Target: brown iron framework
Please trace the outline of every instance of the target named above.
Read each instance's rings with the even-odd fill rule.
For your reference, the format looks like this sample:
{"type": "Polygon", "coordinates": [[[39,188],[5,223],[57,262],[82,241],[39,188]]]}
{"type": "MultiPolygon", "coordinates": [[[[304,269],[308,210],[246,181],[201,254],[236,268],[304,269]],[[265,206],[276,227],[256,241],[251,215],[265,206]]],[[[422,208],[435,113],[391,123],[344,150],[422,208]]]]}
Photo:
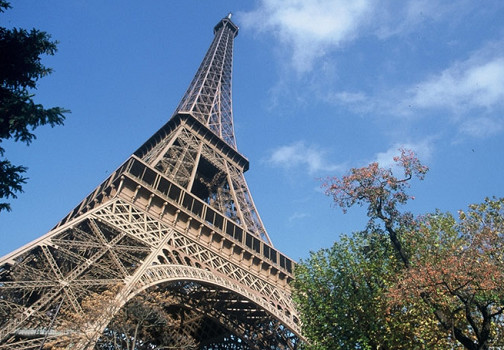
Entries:
{"type": "Polygon", "coordinates": [[[233,41],[239,30],[228,15],[214,27],[214,39],[193,80],[171,119],[112,174],[47,234],[2,258],[0,262],[0,349],[39,349],[64,334],[68,335],[63,315],[87,315],[82,302],[108,290],[117,290],[108,310],[88,321],[84,337],[76,338],[73,349],[90,349],[96,347],[115,313],[145,290],[156,288],[170,293],[170,320],[172,347],[176,348],[189,343],[199,349],[296,349],[301,339],[300,327],[291,298],[289,284],[293,277],[293,261],[274,248],[255,207],[244,177],[249,161],[237,151],[233,128],[231,85],[233,41]]]}

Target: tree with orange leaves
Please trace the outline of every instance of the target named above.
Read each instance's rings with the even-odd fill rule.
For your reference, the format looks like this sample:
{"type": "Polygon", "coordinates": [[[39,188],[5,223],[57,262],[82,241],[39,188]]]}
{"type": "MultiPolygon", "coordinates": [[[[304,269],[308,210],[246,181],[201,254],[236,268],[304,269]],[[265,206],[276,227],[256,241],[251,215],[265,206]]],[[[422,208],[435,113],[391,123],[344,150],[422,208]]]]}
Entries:
{"type": "Polygon", "coordinates": [[[393,158],[399,167],[403,170],[404,176],[399,178],[394,175],[391,169],[380,168],[377,162],[372,163],[367,167],[351,169],[350,174],[339,178],[335,177],[330,179],[322,186],[326,188],[326,194],[332,196],[335,203],[345,211],[354,205],[367,206],[367,214],[371,222],[381,221],[396,251],[405,267],[409,267],[409,260],[397,233],[397,227],[411,220],[412,216],[408,213],[402,215],[397,206],[406,204],[408,200],[414,198],[407,194],[406,190],[409,186],[409,181],[416,177],[422,181],[429,168],[420,163],[413,151],[401,149],[401,155],[393,158]]]}
{"type": "MultiPolygon", "coordinates": [[[[472,205],[467,213],[461,212],[458,223],[450,214],[438,213],[417,218],[409,213],[401,211],[399,207],[413,198],[406,193],[412,178],[423,179],[428,170],[418,159],[412,151],[401,150],[401,155],[394,158],[398,169],[402,170],[402,177],[397,177],[392,170],[379,167],[378,163],[373,163],[366,167],[351,170],[349,174],[340,178],[330,178],[324,185],[326,191],[344,211],[355,205],[365,206],[370,220],[367,230],[383,234],[393,251],[400,268],[381,277],[388,282],[382,286],[386,289],[386,303],[390,306],[384,309],[384,313],[398,309],[424,318],[424,313],[415,310],[429,310],[431,316],[417,322],[413,327],[425,327],[431,330],[419,332],[412,330],[409,334],[431,334],[437,330],[453,348],[461,347],[472,350],[489,349],[493,346],[503,346],[504,338],[504,292],[503,288],[504,282],[504,199],[488,200],[479,205],[472,205]]],[[[295,295],[304,296],[302,281],[295,284],[295,295]]],[[[302,264],[298,271],[310,271],[312,260],[302,264]]],[[[316,335],[320,338],[330,337],[330,333],[316,335]]],[[[335,324],[334,329],[340,330],[340,324],[335,324]]],[[[387,320],[386,315],[379,315],[381,319],[387,320]]],[[[376,348],[385,348],[380,343],[376,348]]],[[[347,249],[340,245],[339,249],[347,249]]]]}
{"type": "Polygon", "coordinates": [[[467,212],[460,211],[458,221],[449,213],[437,213],[426,216],[417,221],[414,229],[404,232],[404,240],[408,241],[410,267],[404,270],[400,281],[389,290],[390,304],[397,306],[405,302],[425,301],[437,313],[440,324],[459,342],[467,349],[484,349],[504,347],[504,199],[487,199],[484,203],[471,205],[467,212]]]}

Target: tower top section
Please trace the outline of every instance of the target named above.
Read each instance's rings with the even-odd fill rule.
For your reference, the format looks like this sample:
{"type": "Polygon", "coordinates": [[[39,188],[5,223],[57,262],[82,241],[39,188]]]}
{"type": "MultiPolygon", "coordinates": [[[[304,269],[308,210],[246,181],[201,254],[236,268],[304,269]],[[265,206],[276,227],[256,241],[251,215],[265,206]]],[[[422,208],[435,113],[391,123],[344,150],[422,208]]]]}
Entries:
{"type": "Polygon", "coordinates": [[[231,21],[232,13],[230,12],[227,16],[220,21],[214,28],[214,34],[216,34],[221,27],[225,25],[231,26],[230,27],[233,31],[234,29],[234,37],[236,37],[238,33],[239,27],[237,26],[231,21]]]}
{"type": "Polygon", "coordinates": [[[231,13],[214,26],[214,38],[194,78],[175,111],[174,115],[181,113],[187,113],[191,115],[208,128],[236,151],[236,142],[234,134],[232,103],[232,68],[234,39],[238,33],[239,28],[232,22],[231,13]]]}

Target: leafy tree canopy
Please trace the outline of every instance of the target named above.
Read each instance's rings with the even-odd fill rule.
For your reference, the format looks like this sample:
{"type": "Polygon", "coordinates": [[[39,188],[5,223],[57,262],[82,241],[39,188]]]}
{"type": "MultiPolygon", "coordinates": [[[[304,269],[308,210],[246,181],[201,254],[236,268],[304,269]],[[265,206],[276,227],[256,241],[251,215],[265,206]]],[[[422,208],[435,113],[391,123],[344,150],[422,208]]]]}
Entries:
{"type": "Polygon", "coordinates": [[[370,220],[365,232],[357,233],[350,237],[344,237],[332,247],[312,254],[309,260],[300,263],[295,269],[294,295],[300,311],[305,334],[312,343],[307,347],[318,350],[338,348],[359,349],[428,349],[463,348],[473,350],[504,346],[504,199],[486,199],[484,203],[471,205],[467,212],[460,212],[458,221],[450,214],[438,212],[415,218],[409,213],[400,211],[400,206],[412,198],[406,193],[410,182],[415,177],[422,179],[428,170],[411,151],[401,149],[401,153],[395,160],[403,176],[398,178],[390,169],[381,168],[376,162],[364,168],[352,169],[349,174],[340,178],[330,178],[324,185],[329,195],[345,210],[355,205],[365,206],[370,220]]]}
{"type": "MultiPolygon", "coordinates": [[[[29,145],[36,137],[33,131],[39,126],[48,124],[52,126],[61,125],[65,118],[64,113],[69,112],[60,107],[45,108],[33,100],[33,91],[36,87],[39,79],[51,73],[51,69],[44,66],[41,61],[41,55],[55,55],[57,42],[51,40],[50,35],[45,32],[34,29],[28,31],[24,29],[0,27],[0,144],[3,140],[12,139],[29,145]]],[[[14,165],[8,160],[4,158],[5,149],[0,145],[0,186],[0,198],[17,198],[16,193],[22,192],[22,186],[27,180],[23,175],[27,170],[26,166],[14,165]]],[[[11,7],[8,2],[0,0],[0,13],[11,7]]],[[[10,203],[0,203],[0,210],[10,210],[10,203]]]]}
{"type": "Polygon", "coordinates": [[[388,291],[393,286],[402,267],[387,237],[380,231],[367,230],[355,233],[351,236],[344,236],[330,248],[311,253],[310,258],[296,265],[293,296],[300,312],[304,334],[311,342],[305,347],[310,350],[343,349],[447,349],[445,340],[440,337],[436,327],[436,320],[424,304],[403,306],[390,304],[388,291]]]}
{"type": "Polygon", "coordinates": [[[458,221],[452,214],[438,212],[419,218],[414,227],[403,234],[404,240],[408,242],[411,267],[403,271],[400,281],[389,289],[390,304],[398,306],[405,302],[419,302],[423,300],[437,309],[440,316],[440,323],[445,329],[450,327],[456,339],[467,349],[485,349],[504,346],[504,199],[487,199],[483,203],[470,205],[467,211],[460,211],[458,221]]]}

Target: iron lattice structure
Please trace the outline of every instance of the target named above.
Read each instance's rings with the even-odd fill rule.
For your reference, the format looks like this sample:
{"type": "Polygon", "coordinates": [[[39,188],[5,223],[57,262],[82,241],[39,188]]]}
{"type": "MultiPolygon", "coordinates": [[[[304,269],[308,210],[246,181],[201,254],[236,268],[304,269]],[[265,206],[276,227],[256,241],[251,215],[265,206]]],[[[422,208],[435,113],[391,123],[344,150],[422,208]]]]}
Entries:
{"type": "Polygon", "coordinates": [[[296,349],[301,339],[300,327],[291,298],[289,283],[293,277],[293,261],[274,248],[255,207],[244,177],[249,161],[237,151],[233,128],[231,85],[233,41],[239,29],[227,16],[214,27],[214,39],[193,80],[171,119],[72,211],[47,234],[2,258],[0,262],[0,349],[40,349],[62,337],[75,338],[71,343],[72,349],[106,348],[101,341],[114,315],[143,292],[155,289],[169,294],[168,303],[163,306],[170,331],[162,336],[169,339],[171,348],[202,349],[296,349]],[[114,291],[102,312],[85,308],[85,301],[96,299],[110,290],[114,291]],[[68,316],[85,321],[84,336],[79,336],[68,327],[68,316]]]}

